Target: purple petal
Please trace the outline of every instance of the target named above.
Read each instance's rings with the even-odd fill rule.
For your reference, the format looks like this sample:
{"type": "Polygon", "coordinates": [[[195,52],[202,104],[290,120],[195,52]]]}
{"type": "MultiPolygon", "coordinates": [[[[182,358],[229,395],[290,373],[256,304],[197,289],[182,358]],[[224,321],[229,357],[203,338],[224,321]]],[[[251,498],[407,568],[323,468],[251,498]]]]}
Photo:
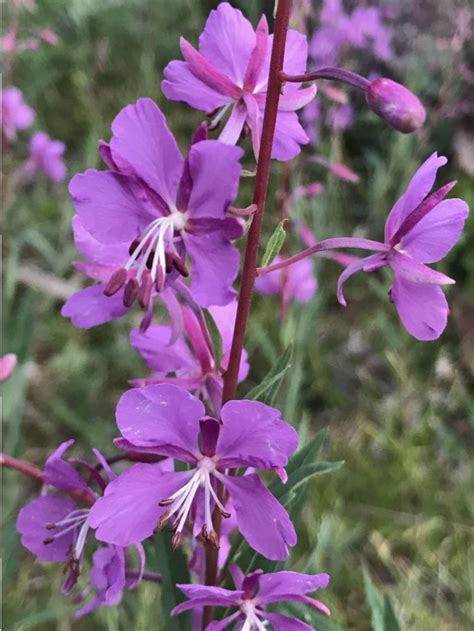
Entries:
{"type": "Polygon", "coordinates": [[[234,621],[237,617],[241,616],[243,619],[243,616],[240,610],[239,610],[234,613],[222,619],[217,621],[213,621],[206,626],[206,631],[224,631],[229,624],[234,621]]]}
{"type": "Polygon", "coordinates": [[[461,199],[448,199],[441,202],[422,219],[401,239],[400,248],[422,263],[434,263],[444,258],[459,239],[469,212],[469,206],[461,199]]]}
{"type": "Polygon", "coordinates": [[[426,160],[416,172],[410,182],[405,193],[401,196],[392,209],[387,219],[385,227],[385,242],[388,243],[401,225],[404,220],[421,202],[426,197],[433,187],[438,169],[446,164],[447,160],[444,156],[440,156],[435,152],[426,160]]]}
{"type": "Polygon", "coordinates": [[[287,423],[281,420],[281,413],[276,409],[257,401],[240,400],[226,402],[221,411],[222,425],[217,448],[220,466],[224,468],[232,468],[244,466],[251,466],[263,469],[269,469],[276,466],[286,466],[289,456],[296,450],[298,443],[298,436],[296,430],[287,423]]]}
{"type": "Polygon", "coordinates": [[[256,31],[256,43],[249,60],[246,70],[244,80],[244,85],[246,90],[253,92],[260,74],[261,68],[265,60],[268,42],[269,29],[268,28],[268,23],[265,15],[263,15],[258,23],[256,31]]]}
{"type": "Polygon", "coordinates": [[[253,50],[256,44],[256,35],[250,22],[245,18],[240,10],[233,8],[229,3],[225,2],[219,4],[217,8],[210,13],[203,32],[199,39],[199,49],[203,56],[219,70],[239,86],[243,86],[246,70],[253,50]]]}
{"type": "Polygon", "coordinates": [[[107,606],[113,606],[119,603],[122,597],[122,593],[126,583],[125,578],[125,563],[124,550],[115,546],[106,546],[98,549],[93,556],[93,563],[91,571],[90,582],[97,590],[104,592],[104,604],[107,606]]]}
{"type": "Polygon", "coordinates": [[[247,117],[247,109],[243,101],[239,100],[232,108],[231,113],[222,130],[218,138],[219,141],[227,145],[234,145],[238,143],[247,117]]]}
{"type": "Polygon", "coordinates": [[[219,606],[226,607],[231,606],[236,604],[233,599],[222,597],[209,595],[205,597],[200,598],[196,598],[182,603],[176,607],[171,611],[171,615],[175,615],[197,608],[201,608],[207,606],[219,606]]]}
{"type": "Polygon", "coordinates": [[[165,375],[171,372],[179,373],[184,370],[188,371],[196,369],[199,370],[199,365],[185,341],[182,337],[178,338],[174,344],[169,345],[170,335],[171,331],[170,327],[163,326],[151,325],[144,334],[140,333],[138,328],[133,329],[130,334],[130,343],[140,354],[150,369],[165,375]]]}
{"type": "Polygon", "coordinates": [[[117,319],[125,315],[130,310],[123,305],[123,293],[120,292],[110,297],[104,296],[104,285],[100,284],[83,289],[77,292],[66,301],[61,311],[61,316],[70,318],[75,327],[86,329],[117,319]]]}
{"type": "Polygon", "coordinates": [[[192,261],[192,274],[191,289],[193,296],[197,303],[204,307],[212,305],[224,305],[232,301],[236,295],[236,291],[231,287],[237,276],[240,258],[238,250],[231,244],[226,234],[226,220],[213,220],[215,229],[206,233],[194,234],[187,232],[184,237],[186,250],[192,261]]]}
{"type": "Polygon", "coordinates": [[[181,36],[180,41],[181,51],[186,62],[193,75],[199,79],[211,89],[219,93],[232,100],[236,100],[240,97],[241,89],[224,74],[223,74],[199,52],[185,39],[181,36]]]}
{"type": "Polygon", "coordinates": [[[383,263],[386,254],[375,254],[361,259],[347,266],[339,277],[337,285],[337,298],[339,303],[344,306],[347,304],[343,293],[343,285],[350,277],[358,271],[364,269],[368,265],[383,263]]]}
{"type": "Polygon", "coordinates": [[[177,490],[189,480],[194,472],[162,473],[160,465],[139,463],[133,466],[118,477],[107,486],[104,496],[98,499],[92,508],[89,517],[89,523],[92,528],[96,528],[96,539],[122,547],[138,543],[153,535],[160,517],[167,508],[159,507],[159,502],[168,498],[177,490]]]}
{"type": "Polygon", "coordinates": [[[72,219],[74,238],[75,244],[80,254],[90,261],[108,266],[113,265],[124,265],[127,261],[129,257],[129,252],[130,240],[123,243],[105,244],[99,241],[90,234],[84,227],[80,217],[76,214],[72,219]]]}
{"type": "Polygon", "coordinates": [[[174,457],[192,463],[199,456],[198,443],[199,421],[205,414],[205,409],[203,405],[198,399],[187,392],[175,386],[162,384],[128,390],[122,395],[117,406],[116,415],[117,424],[124,438],[130,441],[133,445],[147,447],[159,447],[162,455],[174,457]]]}
{"type": "MultiPolygon", "coordinates": [[[[283,66],[283,70],[286,74],[293,75],[303,74],[306,70],[308,51],[307,37],[294,29],[289,29],[287,35],[287,39],[283,66]]],[[[272,45],[273,47],[273,35],[269,35],[269,39],[265,63],[262,65],[259,83],[256,88],[256,92],[266,92],[270,64],[272,45]]],[[[300,83],[289,83],[285,85],[285,93],[298,90],[300,83]]]]}
{"type": "Polygon", "coordinates": [[[392,251],[389,260],[390,265],[396,275],[414,283],[418,283],[438,285],[444,285],[455,284],[454,280],[442,273],[430,268],[410,257],[397,251],[392,251]]]}
{"type": "Polygon", "coordinates": [[[224,219],[229,205],[237,196],[241,167],[239,160],[244,155],[241,148],[225,145],[220,142],[212,140],[206,140],[195,144],[191,147],[188,158],[192,183],[192,189],[187,208],[191,221],[198,218],[205,218],[224,219]]]}
{"type": "Polygon", "coordinates": [[[273,613],[265,612],[264,616],[267,620],[271,622],[273,631],[314,631],[313,627],[307,624],[302,621],[295,618],[291,618],[285,615],[273,613]]]}
{"type": "Polygon", "coordinates": [[[44,470],[45,478],[46,483],[53,486],[58,489],[65,490],[83,490],[89,492],[89,487],[71,464],[62,460],[62,456],[67,449],[76,442],[72,439],[62,443],[49,457],[46,462],[44,470]]]}
{"type": "Polygon", "coordinates": [[[286,161],[291,159],[300,153],[300,145],[304,145],[309,143],[309,138],[299,122],[297,114],[294,112],[279,111],[277,117],[274,142],[272,153],[272,158],[279,160],[286,161]]]}
{"type": "Polygon", "coordinates": [[[131,242],[155,217],[142,208],[133,191],[131,179],[127,176],[115,173],[89,169],[83,174],[76,175],[70,182],[69,189],[76,210],[83,226],[95,239],[105,244],[119,244],[125,242],[131,242]]]}
{"type": "Polygon", "coordinates": [[[17,520],[16,527],[21,536],[21,544],[25,547],[42,561],[61,562],[67,560],[74,537],[74,531],[70,532],[48,544],[44,544],[44,540],[52,536],[53,531],[46,528],[47,524],[57,523],[78,507],[73,501],[61,496],[48,495],[37,498],[20,510],[17,520]]]}
{"type": "Polygon", "coordinates": [[[228,599],[229,604],[235,604],[242,596],[244,592],[237,590],[230,590],[220,587],[197,584],[179,584],[175,585],[190,599],[203,598],[211,598],[215,597],[228,599]]]}
{"type": "Polygon", "coordinates": [[[218,476],[230,494],[235,511],[239,530],[253,549],[270,559],[275,561],[288,559],[289,553],[288,546],[295,546],[297,539],[296,533],[286,510],[282,506],[267,489],[257,475],[251,474],[240,477],[218,476]]]}
{"type": "MultiPolygon", "coordinates": [[[[220,364],[225,371],[227,369],[232,341],[237,309],[237,301],[235,300],[223,306],[210,306],[209,310],[216,324],[221,335],[223,352],[223,356],[220,364]]],[[[248,355],[244,348],[242,354],[238,377],[239,384],[247,378],[250,367],[248,361],[248,355]]]]}
{"type": "Polygon", "coordinates": [[[293,112],[304,107],[313,100],[316,94],[316,85],[309,86],[310,87],[290,92],[286,92],[281,95],[279,100],[278,109],[279,112],[293,112]]]}
{"type": "Polygon", "coordinates": [[[445,296],[440,286],[414,283],[396,275],[390,293],[391,298],[397,310],[403,325],[412,336],[421,341],[427,341],[437,339],[442,333],[446,327],[449,309],[445,296]]]}
{"type": "Polygon", "coordinates": [[[283,571],[273,573],[263,574],[260,578],[259,583],[260,587],[258,595],[258,599],[264,604],[281,600],[285,600],[290,596],[299,595],[299,596],[314,592],[319,589],[323,589],[328,586],[330,578],[328,574],[324,573],[313,575],[304,574],[297,572],[283,571]]]}
{"type": "Polygon", "coordinates": [[[114,161],[122,172],[134,175],[144,181],[169,204],[174,204],[177,188],[183,168],[183,159],[175,140],[168,127],[164,116],[154,101],[148,98],[140,98],[135,104],[125,107],[118,115],[112,123],[113,136],[110,142],[111,151],[114,161]]]}
{"type": "Polygon", "coordinates": [[[210,113],[232,101],[229,97],[216,91],[208,86],[195,76],[186,62],[175,60],[167,65],[164,71],[165,80],[162,81],[161,88],[164,95],[170,100],[183,102],[191,107],[210,113]]]}
{"type": "Polygon", "coordinates": [[[245,577],[244,573],[242,571],[239,566],[238,567],[235,563],[231,563],[230,565],[229,563],[229,571],[232,577],[234,584],[236,587],[236,589],[241,589],[243,581],[245,577]]]}

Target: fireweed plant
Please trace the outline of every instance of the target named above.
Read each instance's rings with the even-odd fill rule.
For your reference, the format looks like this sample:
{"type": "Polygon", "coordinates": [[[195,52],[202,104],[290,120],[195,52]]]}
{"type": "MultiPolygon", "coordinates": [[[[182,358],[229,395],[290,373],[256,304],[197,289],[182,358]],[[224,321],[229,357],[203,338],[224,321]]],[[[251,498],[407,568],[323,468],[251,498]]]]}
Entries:
{"type": "MultiPolygon", "coordinates": [[[[336,290],[339,303],[346,305],[342,285],[355,273],[390,268],[394,279],[388,295],[409,334],[420,340],[435,340],[444,331],[449,311],[442,287],[455,281],[427,265],[440,261],[459,239],[469,209],[463,200],[446,198],[455,182],[434,190],[436,175],[447,159],[435,153],[422,164],[387,216],[383,240],[336,236],[320,241],[301,224],[298,235],[307,248],[292,257],[282,251],[282,226],[272,235],[260,268],[257,263],[272,158],[285,161],[298,154],[308,139],[295,114],[316,95],[315,80],[336,80],[364,92],[369,107],[394,129],[407,134],[422,126],[426,113],[417,97],[388,77],[371,81],[342,68],[327,66],[306,73],[307,39],[289,27],[291,0],[278,0],[273,35],[264,16],[255,29],[239,10],[224,2],[211,12],[196,47],[182,39],[183,58],[168,64],[162,86],[165,96],[205,112],[210,118],[197,129],[185,154],[181,153],[160,109],[151,99],[141,98],[124,108],[113,121],[111,141],[98,143],[106,171],[89,170],[72,178],[69,188],[76,213],[73,224],[75,242],[83,259],[74,265],[95,283],[70,297],[61,311],[77,327],[90,328],[121,317],[133,309],[141,312],[139,327],[130,331],[130,341],[152,372],[135,378],[117,403],[118,454],[107,459],[94,449],[95,462],[64,456],[73,441],[62,443],[48,459],[44,471],[3,454],[2,463],[40,481],[41,494],[20,510],[16,526],[24,546],[40,560],[65,564],[63,591],[82,603],[76,618],[100,606],[117,606],[125,592],[144,580],[160,582],[174,593],[174,608],[163,611],[165,619],[192,609],[194,628],[288,631],[314,628],[293,615],[294,610],[272,611],[276,602],[302,603],[327,616],[330,610],[312,595],[329,584],[329,576],[281,570],[297,541],[293,486],[322,471],[314,441],[298,447],[298,434],[266,397],[282,377],[278,370],[239,400],[236,385],[246,379],[249,366],[243,346],[255,284],[264,296],[281,292],[285,305],[293,299],[305,304],[318,288],[309,256],[326,256],[343,267],[336,290]],[[235,208],[244,150],[236,145],[249,134],[256,162],[253,199],[246,208],[235,208]],[[149,542],[160,542],[163,576],[147,570],[145,558],[149,542]],[[186,563],[196,582],[173,584],[174,557],[186,563]],[[240,268],[235,239],[246,240],[238,297],[233,286],[240,268]],[[362,259],[338,249],[369,251],[362,259]],[[161,302],[168,312],[167,322],[158,322],[161,302]]],[[[4,134],[10,139],[30,122],[31,114],[17,90],[7,92],[4,134]]],[[[47,136],[35,136],[28,170],[40,169],[50,152],[47,136]]],[[[317,194],[320,189],[314,186],[305,193],[317,194]]],[[[337,468],[325,462],[327,471],[337,468]]]]}

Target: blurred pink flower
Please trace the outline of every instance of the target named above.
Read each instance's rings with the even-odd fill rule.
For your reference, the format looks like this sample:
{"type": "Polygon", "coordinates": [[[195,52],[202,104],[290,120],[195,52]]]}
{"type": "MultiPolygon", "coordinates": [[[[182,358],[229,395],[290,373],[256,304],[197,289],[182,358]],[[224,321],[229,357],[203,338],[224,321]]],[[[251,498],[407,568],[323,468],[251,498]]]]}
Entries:
{"type": "Polygon", "coordinates": [[[5,355],[0,358],[0,382],[6,381],[12,374],[16,366],[17,362],[17,356],[11,353],[5,355]]]}
{"type": "Polygon", "coordinates": [[[2,131],[4,136],[7,141],[11,142],[16,139],[17,130],[22,130],[28,128],[32,123],[34,119],[34,112],[25,102],[21,91],[16,86],[10,86],[2,90],[1,95],[2,123],[2,131]]]}
{"type": "Polygon", "coordinates": [[[64,143],[52,139],[44,132],[40,131],[35,133],[30,142],[29,153],[29,157],[21,168],[20,177],[21,181],[29,181],[40,171],[54,182],[61,182],[66,176],[66,167],[63,160],[63,156],[65,149],[64,143]]]}

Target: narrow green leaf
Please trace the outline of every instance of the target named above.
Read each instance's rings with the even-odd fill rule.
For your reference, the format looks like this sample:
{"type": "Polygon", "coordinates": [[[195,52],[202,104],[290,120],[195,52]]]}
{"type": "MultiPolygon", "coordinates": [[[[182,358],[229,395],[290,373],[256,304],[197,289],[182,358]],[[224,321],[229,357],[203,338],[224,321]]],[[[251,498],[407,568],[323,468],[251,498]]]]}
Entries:
{"type": "Polygon", "coordinates": [[[189,628],[189,623],[188,614],[182,614],[178,616],[170,616],[170,611],[186,598],[176,586],[178,583],[190,583],[190,578],[185,555],[179,547],[175,552],[171,547],[171,539],[172,533],[169,531],[163,531],[155,537],[155,549],[157,562],[159,571],[162,577],[161,590],[163,613],[166,617],[168,631],[184,631],[189,628]]]}
{"type": "Polygon", "coordinates": [[[245,398],[254,400],[258,400],[269,405],[272,405],[275,399],[284,377],[291,366],[291,360],[293,349],[293,347],[291,343],[280,357],[276,363],[264,378],[262,382],[247,393],[245,398]]]}
{"type": "Polygon", "coordinates": [[[269,265],[275,258],[279,253],[282,247],[286,237],[286,233],[284,229],[284,226],[288,219],[283,219],[278,225],[274,231],[268,242],[264,255],[263,255],[261,267],[265,267],[269,265]]]}
{"type": "Polygon", "coordinates": [[[366,568],[363,568],[363,572],[365,591],[367,600],[371,614],[372,631],[384,631],[384,605],[382,596],[380,592],[375,586],[366,568]]]}
{"type": "Polygon", "coordinates": [[[220,367],[221,360],[223,355],[222,340],[221,335],[217,326],[214,319],[208,309],[203,309],[203,311],[206,323],[211,339],[211,341],[215,363],[217,368],[220,367]]]}
{"type": "Polygon", "coordinates": [[[401,627],[396,615],[394,609],[388,594],[384,594],[384,606],[383,617],[384,631],[401,631],[401,627]]]}
{"type": "Polygon", "coordinates": [[[282,484],[279,480],[274,489],[270,485],[270,489],[277,499],[279,499],[283,505],[287,505],[299,487],[310,480],[314,476],[329,473],[342,467],[345,461],[337,461],[335,462],[319,462],[302,466],[288,477],[287,484],[282,484]]]}

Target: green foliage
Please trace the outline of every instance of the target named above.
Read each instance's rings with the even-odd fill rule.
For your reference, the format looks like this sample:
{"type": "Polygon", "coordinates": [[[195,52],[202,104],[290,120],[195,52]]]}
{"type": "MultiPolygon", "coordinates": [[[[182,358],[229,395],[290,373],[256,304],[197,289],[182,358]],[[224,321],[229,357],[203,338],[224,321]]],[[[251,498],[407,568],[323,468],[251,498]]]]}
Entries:
{"type": "Polygon", "coordinates": [[[367,570],[364,567],[364,583],[367,600],[371,614],[372,627],[373,631],[400,631],[401,629],[388,594],[382,594],[375,586],[367,570]]]}
{"type": "Polygon", "coordinates": [[[273,404],[286,374],[291,367],[291,360],[294,347],[290,344],[279,358],[271,370],[269,371],[260,384],[251,389],[245,396],[245,399],[258,400],[269,405],[273,404]]]}
{"type": "Polygon", "coordinates": [[[270,264],[280,252],[284,243],[286,236],[286,232],[284,227],[288,220],[284,218],[278,225],[275,229],[273,233],[268,241],[262,260],[261,267],[266,267],[270,265],[270,264]]]}

